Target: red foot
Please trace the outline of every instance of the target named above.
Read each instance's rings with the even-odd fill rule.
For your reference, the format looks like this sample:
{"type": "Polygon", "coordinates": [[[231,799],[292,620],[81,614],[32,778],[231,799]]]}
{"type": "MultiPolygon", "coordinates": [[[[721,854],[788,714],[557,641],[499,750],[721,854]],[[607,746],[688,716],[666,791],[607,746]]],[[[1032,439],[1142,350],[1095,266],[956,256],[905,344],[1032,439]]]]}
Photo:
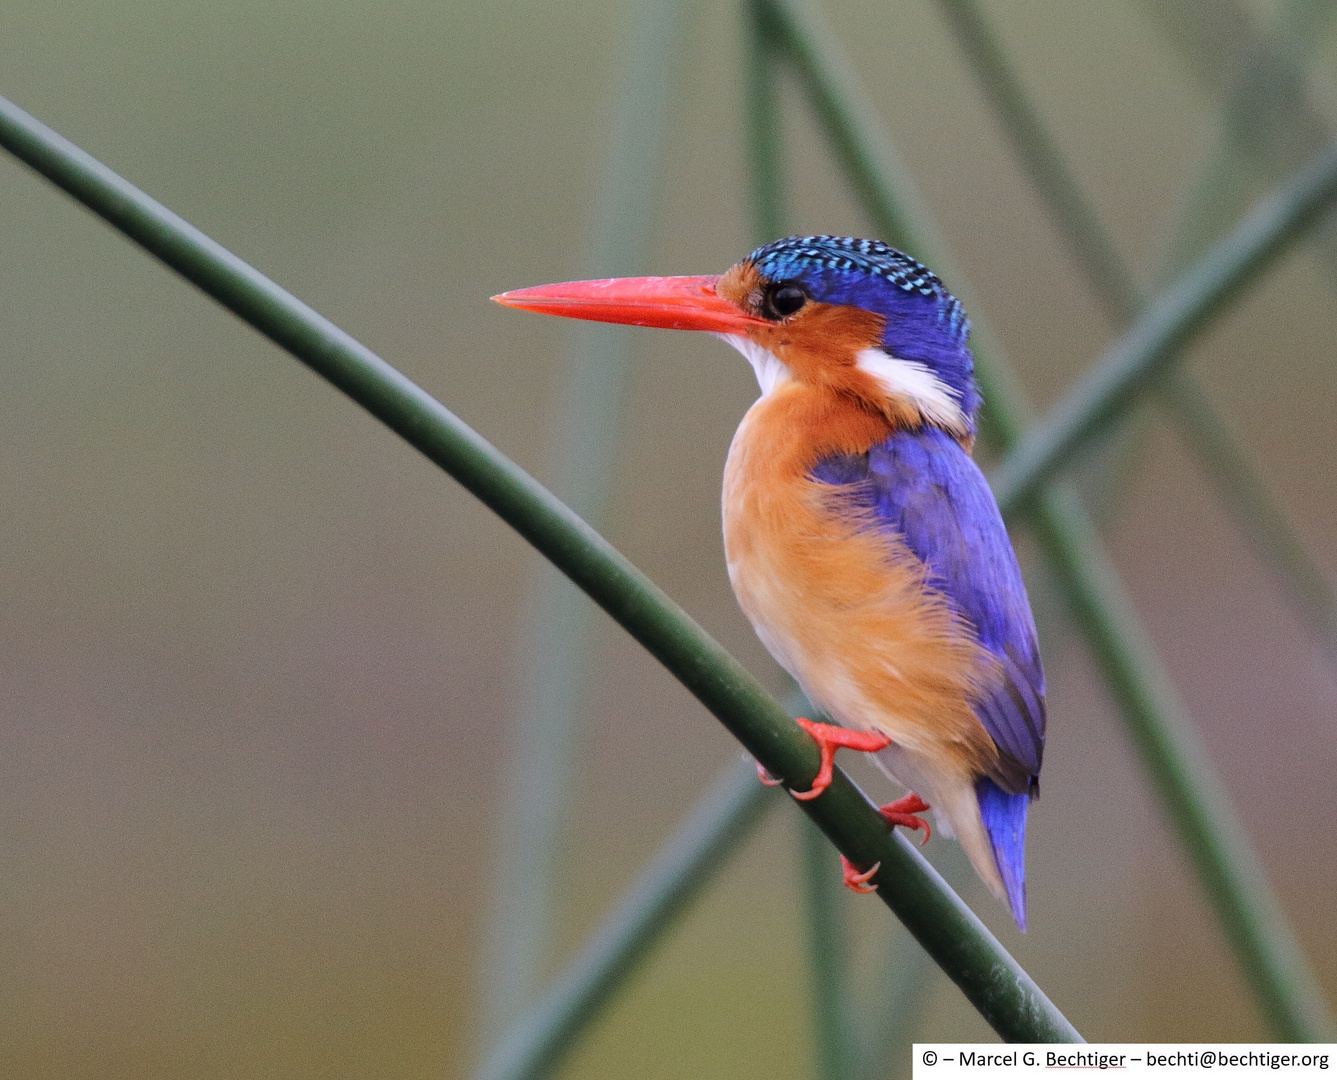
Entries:
{"type": "MultiPolygon", "coordinates": [[[[890,827],[901,826],[913,831],[921,828],[925,834],[922,843],[927,843],[931,831],[927,822],[915,815],[919,812],[926,811],[931,808],[918,796],[911,791],[900,799],[879,808],[880,813],[890,827]]],[[[877,891],[869,882],[881,866],[879,861],[866,871],[860,873],[842,854],[841,859],[844,885],[853,891],[865,894],[877,891]]]]}
{"type": "Polygon", "coordinates": [[[818,797],[832,782],[834,754],[837,748],[846,747],[862,752],[875,752],[891,744],[892,739],[880,733],[855,731],[834,725],[819,723],[800,717],[795,720],[817,743],[821,754],[821,763],[819,771],[808,791],[800,792],[790,791],[795,799],[808,800],[818,797]]]}
{"type": "Polygon", "coordinates": [[[783,781],[772,777],[758,761],[756,767],[758,778],[763,785],[770,786],[779,786],[783,781]]]}
{"type": "Polygon", "coordinates": [[[857,893],[866,894],[876,892],[876,887],[867,883],[875,875],[880,867],[880,862],[876,863],[867,871],[860,873],[846,857],[842,855],[841,862],[843,873],[843,884],[848,888],[857,893]]]}
{"type": "Polygon", "coordinates": [[[909,792],[900,799],[879,808],[880,813],[890,826],[902,826],[912,831],[923,829],[924,835],[921,846],[927,843],[931,833],[930,827],[926,821],[916,816],[917,813],[928,810],[932,808],[913,792],[909,792]]]}

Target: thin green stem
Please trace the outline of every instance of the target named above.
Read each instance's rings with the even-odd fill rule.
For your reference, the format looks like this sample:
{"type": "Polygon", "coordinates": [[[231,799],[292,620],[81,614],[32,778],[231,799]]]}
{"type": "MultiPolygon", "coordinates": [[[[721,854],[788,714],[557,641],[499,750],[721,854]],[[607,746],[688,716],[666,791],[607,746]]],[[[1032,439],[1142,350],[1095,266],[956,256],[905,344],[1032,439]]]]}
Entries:
{"type": "Polygon", "coordinates": [[[808,958],[811,980],[816,1076],[819,1080],[846,1080],[853,1075],[854,1055],[851,1040],[847,979],[847,938],[840,865],[829,843],[809,820],[802,819],[798,822],[800,830],[800,848],[808,930],[808,958]]]}
{"type": "Polygon", "coordinates": [[[765,0],[749,0],[746,9],[746,55],[748,86],[745,115],[746,119],[754,242],[763,243],[784,234],[785,208],[783,168],[781,158],[781,123],[778,102],[774,34],[766,15],[765,0]]]}
{"type": "Polygon", "coordinates": [[[1009,455],[992,479],[1000,503],[1011,509],[1022,504],[1075,457],[1077,452],[1128,410],[1142,392],[1153,386],[1197,334],[1300,237],[1321,218],[1337,195],[1337,145],[1336,141],[1257,203],[1235,228],[1148,306],[1144,313],[1009,455]]]}
{"type": "Polygon", "coordinates": [[[766,29],[773,48],[782,49],[784,58],[793,66],[839,166],[881,237],[912,248],[910,222],[929,216],[916,192],[914,206],[901,205],[886,196],[891,176],[903,181],[908,176],[891,143],[862,138],[860,133],[878,125],[878,113],[851,64],[825,22],[812,6],[778,0],[754,0],[759,9],[757,19],[766,29]]]}
{"type": "Polygon", "coordinates": [[[1074,615],[1085,634],[1157,792],[1165,806],[1275,1039],[1288,1042],[1331,1042],[1335,1030],[1322,990],[1305,960],[1238,817],[1149,638],[1089,518],[1069,484],[1044,489],[1030,521],[1074,615]]]}
{"type": "MultiPolygon", "coordinates": [[[[554,915],[554,884],[567,827],[566,793],[575,788],[575,761],[585,674],[590,662],[590,608],[578,591],[548,564],[541,565],[530,602],[521,664],[516,750],[511,760],[497,865],[499,877],[484,965],[485,1038],[490,1045],[521,1018],[535,996],[549,955],[554,915]]],[[[596,209],[590,276],[624,276],[641,271],[651,220],[673,63],[686,17],[684,0],[644,0],[626,10],[623,87],[613,119],[603,188],[596,209]]],[[[549,454],[555,493],[587,520],[600,523],[607,499],[628,366],[631,335],[624,328],[594,323],[574,323],[549,454]]]]}
{"type": "Polygon", "coordinates": [[[939,4],[1013,147],[1095,293],[1115,327],[1130,323],[1142,306],[1137,287],[1110,238],[1025,93],[975,0],[939,0],[939,4]]]}
{"type": "MultiPolygon", "coordinates": [[[[1325,28],[1337,14],[1328,0],[1286,0],[1278,11],[1273,34],[1265,34],[1248,12],[1232,4],[1179,4],[1164,11],[1171,24],[1171,36],[1203,72],[1210,88],[1220,98],[1223,115],[1217,145],[1195,184],[1169,259],[1179,270],[1199,247],[1222,234],[1237,203],[1222,193],[1224,188],[1242,189],[1256,170],[1269,177],[1280,174],[1326,143],[1330,128],[1312,97],[1313,87],[1305,72],[1325,28]],[[1204,43],[1216,36],[1215,48],[1204,43]]],[[[1337,600],[1331,583],[1260,476],[1248,453],[1199,387],[1175,371],[1165,379],[1158,398],[1177,420],[1179,434],[1202,461],[1245,539],[1287,592],[1292,604],[1314,631],[1331,664],[1337,667],[1337,600]]],[[[1337,223],[1330,216],[1314,232],[1330,272],[1337,264],[1337,223]]]]}
{"type": "Polygon", "coordinates": [[[864,1035],[860,1048],[859,1075],[862,1080],[885,1080],[899,1073],[889,1071],[892,1063],[901,1063],[902,1075],[910,1075],[911,1050],[915,1030],[923,1014],[927,996],[924,988],[932,969],[928,958],[911,937],[896,928],[881,959],[879,982],[874,991],[874,1006],[866,1020],[864,1035]]]}
{"type": "MultiPolygon", "coordinates": [[[[732,656],[583,520],[433,398],[360,343],[176,215],[8,101],[0,98],[0,144],[333,384],[455,478],[581,587],[698,698],[769,772],[801,790],[810,785],[820,765],[816,745],[732,656]]],[[[882,864],[878,892],[991,1025],[1006,1039],[1017,1041],[1076,1041],[1081,1037],[1000,944],[903,837],[889,833],[876,807],[839,769],[829,789],[801,807],[856,865],[882,864]]]]}
{"type": "Polygon", "coordinates": [[[759,823],[765,811],[779,802],[779,790],[759,784],[751,762],[741,762],[727,770],[663,846],[578,955],[543,994],[537,1006],[500,1042],[476,1075],[476,1080],[530,1080],[551,1074],[573,1046],[577,1038],[631,975],[759,823]]]}
{"type": "MultiPolygon", "coordinates": [[[[864,1080],[887,1080],[890,1062],[900,1062],[907,1075],[915,1034],[931,994],[927,984],[931,975],[931,964],[924,952],[910,936],[895,928],[886,942],[870,1007],[865,1012],[860,1027],[858,1075],[864,1080]]],[[[959,845],[953,844],[939,850],[936,863],[949,883],[956,883],[975,876],[964,851],[959,845]]]]}
{"type": "MultiPolygon", "coordinates": [[[[1078,619],[1152,780],[1190,856],[1238,960],[1278,1038],[1299,1041],[1329,1041],[1334,1030],[1327,1005],[1248,844],[1245,832],[1197,741],[1173,686],[1111,565],[1088,515],[1070,485],[1043,477],[1026,509],[1063,596],[1078,619]]],[[[837,152],[854,168],[895,159],[852,71],[814,6],[797,0],[769,0],[779,31],[837,152]]],[[[1169,310],[1181,314],[1180,345],[1224,304],[1220,294],[1243,284],[1245,266],[1257,271],[1264,251],[1275,253],[1277,233],[1294,233],[1317,217],[1311,193],[1317,182],[1310,175],[1266,204],[1284,208],[1259,217],[1225,249],[1191,271],[1197,304],[1182,299],[1169,310]],[[1201,295],[1209,280],[1217,282],[1218,294],[1201,295]],[[1252,259],[1238,257],[1241,250],[1255,252],[1252,259]],[[1185,310],[1196,311],[1196,318],[1181,319],[1185,310]]],[[[869,217],[897,224],[897,238],[935,265],[961,295],[969,292],[923,211],[905,210],[922,205],[907,175],[893,167],[877,174],[852,176],[852,186],[868,203],[869,217]]],[[[977,308],[972,342],[991,423],[987,433],[1005,450],[1020,444],[1032,412],[1010,367],[992,341],[977,308]]],[[[1171,322],[1163,313],[1157,327],[1171,322]]]]}
{"type": "Polygon", "coordinates": [[[1331,663],[1337,666],[1337,600],[1332,587],[1287,522],[1284,513],[1258,476],[1240,443],[1232,438],[1197,384],[1174,368],[1164,377],[1159,394],[1175,412],[1180,434],[1199,450],[1198,458],[1217,481],[1218,489],[1229,486],[1233,494],[1227,506],[1258,556],[1273,570],[1290,595],[1293,604],[1317,634],[1331,663]]]}

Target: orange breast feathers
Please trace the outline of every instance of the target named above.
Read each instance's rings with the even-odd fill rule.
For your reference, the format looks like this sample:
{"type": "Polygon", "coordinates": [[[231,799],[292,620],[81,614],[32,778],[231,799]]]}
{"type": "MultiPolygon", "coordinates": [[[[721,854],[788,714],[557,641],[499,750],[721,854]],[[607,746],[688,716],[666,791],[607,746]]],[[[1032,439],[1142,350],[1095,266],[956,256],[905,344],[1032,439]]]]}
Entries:
{"type": "Polygon", "coordinates": [[[826,454],[861,454],[890,433],[889,419],[838,394],[792,379],[757,401],[744,418],[730,448],[723,489],[724,540],[731,583],[742,608],[773,657],[795,677],[814,704],[843,726],[881,731],[910,753],[930,757],[950,773],[972,777],[995,772],[998,750],[969,705],[977,689],[992,677],[995,663],[939,592],[925,586],[923,565],[898,538],[872,529],[836,487],[810,478],[809,469],[826,454]]]}

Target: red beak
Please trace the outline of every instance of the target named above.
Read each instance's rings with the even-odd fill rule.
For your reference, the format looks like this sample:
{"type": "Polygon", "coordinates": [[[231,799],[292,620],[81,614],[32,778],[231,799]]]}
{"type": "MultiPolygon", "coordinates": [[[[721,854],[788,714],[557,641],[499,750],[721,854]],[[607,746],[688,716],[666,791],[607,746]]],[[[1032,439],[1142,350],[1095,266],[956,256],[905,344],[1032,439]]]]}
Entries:
{"type": "Polygon", "coordinates": [[[754,326],[767,325],[766,321],[746,313],[715,292],[718,276],[625,278],[570,282],[509,291],[491,298],[504,305],[540,313],[595,321],[677,329],[714,331],[718,333],[739,334],[754,326]]]}

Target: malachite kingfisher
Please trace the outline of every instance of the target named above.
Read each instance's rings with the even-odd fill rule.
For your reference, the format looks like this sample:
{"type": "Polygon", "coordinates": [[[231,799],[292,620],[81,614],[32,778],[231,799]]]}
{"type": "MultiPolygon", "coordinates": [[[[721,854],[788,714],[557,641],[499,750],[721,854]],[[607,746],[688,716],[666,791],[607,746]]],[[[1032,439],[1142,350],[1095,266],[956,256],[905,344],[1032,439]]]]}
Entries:
{"type": "MultiPolygon", "coordinates": [[[[732,439],[723,480],[723,534],[729,577],[740,604],[766,648],[833,724],[800,721],[822,750],[823,768],[811,790],[794,797],[815,798],[829,782],[836,747],[864,750],[911,793],[882,809],[888,823],[930,832],[918,813],[933,807],[940,830],[959,839],[980,877],[1026,930],[1024,841],[1029,801],[1037,795],[1046,726],[1044,678],[1026,589],[996,502],[972,455],[979,399],[963,306],[925,266],[881,241],[818,235],[788,238],[760,247],[722,275],[582,281],[517,290],[493,298],[515,308],[588,320],[712,332],[744,355],[761,389],[732,439]]],[[[878,868],[860,872],[845,863],[845,883],[864,892],[878,868]]]]}

